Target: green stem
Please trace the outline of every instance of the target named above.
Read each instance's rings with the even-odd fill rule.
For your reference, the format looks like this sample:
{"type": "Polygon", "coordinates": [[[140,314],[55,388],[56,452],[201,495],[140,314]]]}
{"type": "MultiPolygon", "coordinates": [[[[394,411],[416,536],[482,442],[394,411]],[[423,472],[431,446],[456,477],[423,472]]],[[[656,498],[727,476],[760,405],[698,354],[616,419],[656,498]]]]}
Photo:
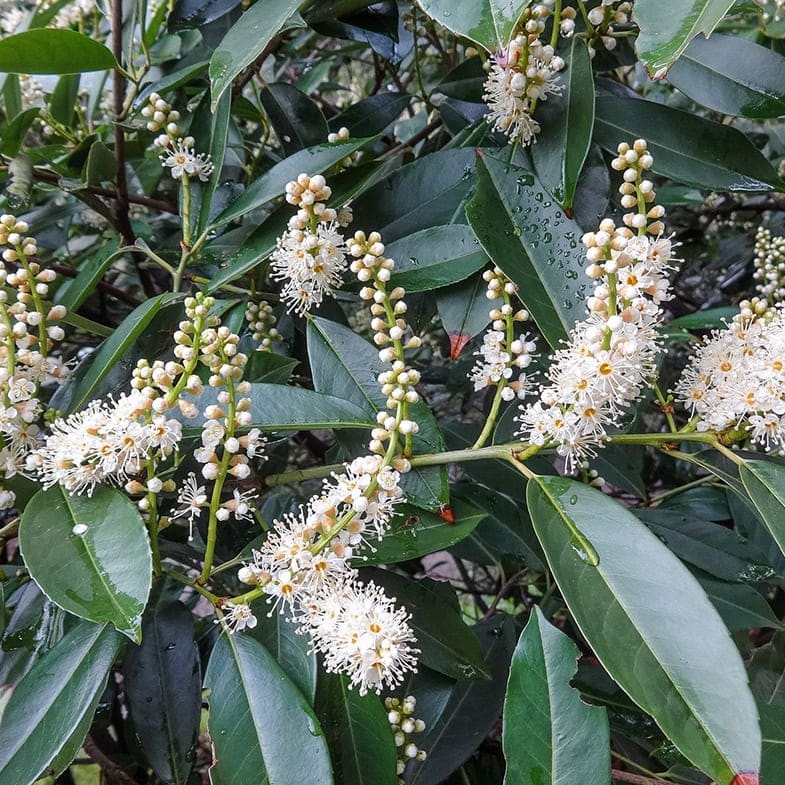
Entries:
{"type": "Polygon", "coordinates": [[[673,416],[671,404],[665,397],[661,390],[658,383],[654,381],[653,388],[660,404],[671,432],[674,433],[679,432],[673,416]]]}
{"type": "Polygon", "coordinates": [[[202,596],[203,596],[214,605],[218,604],[220,602],[220,598],[178,571],[170,569],[164,569],[162,573],[191,588],[202,596]]]}
{"type": "Polygon", "coordinates": [[[550,46],[555,50],[557,45],[560,28],[561,14],[562,0],[556,0],[553,16],[553,28],[551,33],[550,46]]]}
{"type": "Polygon", "coordinates": [[[191,233],[191,201],[190,178],[184,171],[181,176],[182,186],[182,233],[183,237],[182,242],[182,248],[180,262],[177,269],[173,275],[172,292],[179,292],[184,272],[190,258],[192,242],[191,233]]]}

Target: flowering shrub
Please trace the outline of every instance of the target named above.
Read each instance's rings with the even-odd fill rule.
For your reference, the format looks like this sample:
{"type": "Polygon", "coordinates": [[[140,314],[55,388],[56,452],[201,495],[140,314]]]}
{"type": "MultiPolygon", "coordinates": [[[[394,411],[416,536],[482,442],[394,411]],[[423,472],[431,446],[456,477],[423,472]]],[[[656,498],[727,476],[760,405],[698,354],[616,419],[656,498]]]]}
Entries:
{"type": "Polygon", "coordinates": [[[0,653],[0,785],[67,783],[270,785],[611,785],[780,785],[785,779],[785,466],[785,173],[782,3],[703,0],[489,0],[396,2],[264,0],[11,1],[0,9],[0,653]]]}

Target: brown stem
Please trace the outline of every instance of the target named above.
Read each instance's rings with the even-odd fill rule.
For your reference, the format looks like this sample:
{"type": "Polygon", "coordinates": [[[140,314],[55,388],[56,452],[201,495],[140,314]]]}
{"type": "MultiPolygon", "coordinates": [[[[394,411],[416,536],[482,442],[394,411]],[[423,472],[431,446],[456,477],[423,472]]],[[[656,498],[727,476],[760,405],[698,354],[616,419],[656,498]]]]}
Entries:
{"type": "Polygon", "coordinates": [[[376,160],[381,161],[389,158],[401,151],[407,148],[412,147],[427,137],[442,124],[440,119],[435,119],[429,123],[417,133],[409,139],[391,148],[379,156],[376,160]]]}
{"type": "Polygon", "coordinates": [[[494,613],[500,602],[506,595],[517,583],[525,571],[518,571],[509,578],[500,588],[491,604],[483,617],[483,621],[491,617],[494,613]]]}
{"type": "Polygon", "coordinates": [[[633,785],[675,785],[672,782],[646,776],[613,769],[612,772],[612,779],[621,782],[633,783],[633,785]]]}
{"type": "Polygon", "coordinates": [[[281,45],[284,39],[284,33],[280,33],[274,36],[258,56],[242,73],[232,88],[233,96],[239,96],[244,88],[258,71],[268,56],[276,51],[281,45]]]}
{"type": "MultiPolygon", "coordinates": [[[[139,306],[140,302],[126,291],[101,280],[98,284],[98,288],[112,297],[134,307],[139,306]]],[[[79,272],[67,266],[54,263],[48,263],[45,265],[61,276],[69,278],[76,278],[79,272]]]]}
{"type": "Polygon", "coordinates": [[[124,769],[99,747],[92,735],[88,734],[83,744],[84,750],[95,763],[98,764],[108,780],[119,785],[140,785],[137,781],[127,773],[124,769]]]}
{"type": "MultiPolygon", "coordinates": [[[[115,207],[115,216],[124,244],[132,246],[136,239],[130,222],[129,211],[129,199],[125,160],[125,146],[124,131],[122,125],[125,109],[124,105],[126,86],[124,74],[116,67],[113,72],[114,128],[114,150],[117,163],[115,207]]],[[[122,65],[122,37],[123,5],[122,0],[112,0],[111,40],[113,53],[118,64],[122,65]]],[[[156,288],[150,272],[140,265],[143,258],[142,254],[134,254],[134,259],[141,284],[146,295],[150,297],[156,295],[156,288]]]]}

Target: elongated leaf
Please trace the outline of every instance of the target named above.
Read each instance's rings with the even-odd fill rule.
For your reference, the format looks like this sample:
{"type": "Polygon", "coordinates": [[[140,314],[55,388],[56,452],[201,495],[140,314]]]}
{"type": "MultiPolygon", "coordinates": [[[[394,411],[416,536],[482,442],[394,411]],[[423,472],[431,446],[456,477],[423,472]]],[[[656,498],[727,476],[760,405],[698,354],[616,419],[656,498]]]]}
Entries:
{"type": "Polygon", "coordinates": [[[260,100],[279,139],[284,150],[287,155],[314,145],[327,138],[328,132],[327,122],[318,106],[307,96],[292,85],[284,82],[270,84],[260,93],[260,100]]]}
{"type": "Polygon", "coordinates": [[[604,707],[586,705],[570,683],[575,673],[579,650],[572,640],[547,622],[536,605],[521,635],[513,655],[505,699],[503,722],[504,753],[507,764],[505,785],[570,785],[576,781],[584,785],[610,785],[610,743],[607,713],[604,707]]]}
{"type": "Polygon", "coordinates": [[[288,21],[301,4],[301,0],[266,0],[266,2],[254,4],[245,12],[224,37],[210,59],[209,72],[211,86],[212,106],[214,110],[222,93],[228,88],[235,77],[256,59],[279,31],[286,28],[288,21]]]}
{"type": "Polygon", "coordinates": [[[590,147],[594,120],[594,86],[591,62],[585,42],[573,37],[567,58],[566,76],[561,79],[566,89],[560,94],[551,96],[538,110],[538,120],[542,130],[531,149],[534,165],[541,182],[561,205],[571,208],[580,175],[590,147]]]}
{"type": "Polygon", "coordinates": [[[117,256],[118,242],[111,242],[90,257],[83,266],[76,278],[59,288],[56,294],[55,302],[62,304],[70,311],[78,309],[90,295],[114,260],[117,256]]]}
{"type": "Polygon", "coordinates": [[[286,674],[311,704],[316,694],[317,670],[316,654],[310,650],[310,643],[308,637],[297,633],[298,627],[283,614],[276,612],[269,616],[270,606],[265,600],[258,600],[253,605],[258,621],[257,626],[247,633],[257,639],[276,660],[286,674]]]}
{"type": "Polygon", "coordinates": [[[212,785],[236,785],[241,782],[277,785],[332,785],[333,779],[329,755],[324,735],[311,707],[266,649],[255,639],[245,635],[224,635],[217,640],[205,676],[205,685],[210,691],[209,728],[215,752],[215,762],[210,772],[212,785]]]}
{"type": "Polygon", "coordinates": [[[785,707],[778,706],[760,705],[761,724],[763,739],[763,756],[760,781],[761,785],[778,785],[782,777],[782,773],[785,769],[785,707]]]}
{"type": "Polygon", "coordinates": [[[336,777],[342,785],[396,785],[396,750],[387,714],[379,697],[372,693],[361,696],[356,689],[349,689],[347,677],[339,675],[329,675],[327,681],[321,714],[323,726],[328,738],[336,777]]]}
{"type": "Polygon", "coordinates": [[[0,785],[29,785],[46,772],[59,773],[77,753],[83,741],[97,703],[106,683],[106,678],[122,639],[109,625],[96,625],[82,622],[76,626],[43,657],[17,685],[3,713],[0,725],[0,785]]]}
{"type": "Polygon", "coordinates": [[[457,35],[467,38],[479,44],[489,51],[493,52],[506,46],[511,39],[513,31],[523,12],[530,4],[532,0],[476,0],[476,2],[456,3],[449,0],[422,0],[418,3],[427,14],[457,35]]]}
{"type": "Polygon", "coordinates": [[[398,507],[390,529],[382,539],[374,543],[374,551],[363,553],[361,564],[388,564],[413,559],[448,548],[469,536],[481,520],[486,517],[485,513],[464,502],[457,502],[450,508],[455,522],[449,523],[436,513],[405,504],[398,507]]]}
{"type": "Polygon", "coordinates": [[[294,179],[302,172],[313,175],[323,172],[364,146],[370,139],[365,137],[326,144],[319,144],[299,151],[281,161],[256,180],[227,208],[211,221],[212,226],[217,227],[229,222],[283,194],[287,182],[294,179]]]}
{"type": "Polygon", "coordinates": [[[396,120],[411,102],[411,96],[406,93],[385,92],[370,96],[357,103],[350,106],[340,114],[330,119],[329,124],[330,130],[336,131],[343,127],[347,128],[352,136],[368,136],[382,133],[390,124],[396,120]]]}
{"type": "Polygon", "coordinates": [[[736,584],[718,580],[698,574],[698,579],[707,595],[719,613],[729,630],[747,630],[756,627],[783,629],[781,624],[774,614],[770,606],[761,594],[751,586],[743,584],[736,584]]]}
{"type": "Polygon", "coordinates": [[[654,171],[674,180],[701,188],[729,191],[768,191],[785,187],[769,163],[744,134],[734,128],[702,118],[697,115],[648,101],[613,96],[598,98],[596,104],[595,137],[602,147],[614,153],[620,141],[645,137],[654,160],[654,171]]]}
{"type": "Polygon", "coordinates": [[[445,586],[426,579],[419,581],[385,570],[376,569],[369,572],[374,582],[385,587],[389,595],[394,597],[412,616],[410,624],[417,640],[417,646],[421,651],[418,660],[425,666],[456,679],[467,679],[488,678],[479,642],[474,632],[462,621],[458,610],[438,591],[445,586]]]}
{"type": "Polygon", "coordinates": [[[595,489],[565,478],[541,477],[528,483],[527,499],[534,526],[563,596],[578,626],[606,670],[639,706],[652,715],[666,734],[685,756],[722,785],[728,785],[737,773],[760,770],[760,735],[756,711],[741,658],[719,616],[693,576],[653,534],[627,510],[595,489]],[[710,661],[704,655],[711,650],[710,661]]]}
{"type": "Polygon", "coordinates": [[[414,676],[406,686],[404,694],[412,694],[418,698],[415,716],[424,719],[426,726],[424,734],[415,737],[419,746],[427,750],[428,756],[424,762],[414,765],[408,777],[409,785],[439,785],[468,759],[498,721],[502,708],[510,660],[515,644],[515,628],[511,617],[498,615],[476,625],[473,629],[480,642],[491,680],[451,682],[445,677],[424,668],[414,676]]]}
{"type": "Polygon", "coordinates": [[[676,0],[670,4],[667,13],[663,13],[663,7],[660,0],[638,0],[634,5],[633,18],[640,28],[640,33],[636,41],[636,50],[640,60],[652,78],[662,78],[687,47],[691,40],[701,33],[708,36],[724,16],[733,4],[733,0],[676,0]]]}
{"type": "Polygon", "coordinates": [[[145,527],[137,508],[120,490],[98,485],[91,497],[68,494],[58,485],[34,495],[27,505],[20,521],[19,540],[26,566],[41,589],[55,604],[76,615],[95,622],[110,621],[120,632],[139,642],[141,634],[141,617],[151,586],[152,560],[145,527]]]}
{"type": "MultiPolygon", "coordinates": [[[[378,376],[386,367],[382,364],[374,347],[347,327],[318,317],[309,321],[307,328],[308,351],[315,388],[350,402],[360,407],[375,419],[376,413],[385,406],[386,398],[379,389],[378,376]]],[[[445,467],[423,467],[415,469],[404,475],[403,482],[407,497],[415,505],[433,510],[449,499],[445,467]]],[[[415,453],[436,452],[444,449],[444,440],[435,418],[425,403],[420,402],[411,406],[409,415],[418,423],[420,430],[413,440],[415,453]]]]}
{"type": "Polygon", "coordinates": [[[186,785],[192,767],[201,711],[201,678],[198,649],[194,640],[194,625],[191,613],[179,600],[163,599],[150,605],[143,621],[141,645],[129,647],[124,662],[124,689],[130,711],[130,718],[147,761],[161,779],[174,785],[186,785]]]}
{"type": "Polygon", "coordinates": [[[117,63],[111,51],[101,43],[87,36],[72,30],[62,29],[33,29],[3,38],[0,42],[0,72],[9,73],[38,74],[69,74],[112,69],[116,67],[117,63]]]}
{"type": "Polygon", "coordinates": [[[231,117],[231,93],[224,93],[217,102],[211,124],[209,152],[215,167],[206,184],[202,184],[197,223],[197,234],[201,234],[206,228],[211,213],[214,195],[221,177],[221,172],[225,155],[231,117]]]}
{"type": "Polygon", "coordinates": [[[669,72],[668,81],[699,104],[726,114],[757,118],[777,117],[785,114],[785,88],[781,78],[785,65],[785,58],[771,50],[741,37],[716,34],[707,39],[701,36],[694,40],[669,72]]]}
{"type": "Polygon", "coordinates": [[[582,232],[579,226],[565,215],[530,171],[485,155],[477,162],[478,180],[476,193],[466,207],[466,214],[474,232],[492,259],[519,287],[519,294],[546,339],[554,348],[566,336],[576,319],[580,318],[586,291],[585,277],[578,247],[582,232]]]}
{"type": "Polygon", "coordinates": [[[436,295],[437,310],[450,342],[450,359],[456,359],[469,342],[485,328],[490,320],[489,315],[489,303],[486,296],[487,286],[480,275],[440,291],[436,295]]]}
{"type": "MultiPolygon", "coordinates": [[[[68,393],[67,406],[61,406],[65,414],[76,411],[94,396],[95,391],[103,380],[133,343],[138,339],[162,307],[173,296],[164,294],[146,301],[131,312],[115,330],[113,334],[91,355],[89,367],[85,373],[72,381],[68,388],[61,388],[63,394],[68,393]]],[[[59,400],[54,397],[53,402],[58,406],[59,400]]]]}
{"type": "MultiPolygon", "coordinates": [[[[267,431],[280,431],[325,428],[341,428],[368,429],[375,426],[375,420],[362,409],[350,401],[310,390],[277,384],[254,383],[248,396],[251,400],[252,426],[267,431]]],[[[201,396],[193,399],[202,412],[208,405],[217,401],[218,391],[208,387],[201,396]]],[[[188,425],[183,432],[191,435],[201,430],[201,419],[183,420],[188,425]]],[[[172,415],[183,419],[176,410],[172,415]]]]}
{"type": "Polygon", "coordinates": [[[747,461],[739,470],[739,476],[752,502],[769,532],[781,550],[785,555],[785,467],[774,463],[763,461],[747,461]]]}
{"type": "Polygon", "coordinates": [[[396,261],[391,284],[403,286],[407,291],[429,291],[461,281],[481,269],[487,263],[487,257],[470,227],[462,224],[453,224],[442,226],[434,226],[397,240],[387,246],[385,254],[396,261]]]}

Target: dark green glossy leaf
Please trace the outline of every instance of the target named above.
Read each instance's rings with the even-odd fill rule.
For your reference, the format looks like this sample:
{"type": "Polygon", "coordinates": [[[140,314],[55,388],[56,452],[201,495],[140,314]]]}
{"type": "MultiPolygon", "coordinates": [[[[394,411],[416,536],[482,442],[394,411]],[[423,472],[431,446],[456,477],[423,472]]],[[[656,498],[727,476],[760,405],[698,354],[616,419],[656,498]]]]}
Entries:
{"type": "Polygon", "coordinates": [[[489,322],[489,303],[486,296],[487,285],[479,275],[437,292],[436,302],[439,315],[450,342],[450,359],[455,360],[472,338],[484,330],[489,322]]]}
{"type": "Polygon", "coordinates": [[[296,178],[300,173],[305,172],[311,175],[319,174],[358,150],[368,142],[369,138],[359,138],[340,142],[320,144],[297,152],[278,163],[251,184],[231,205],[212,220],[211,225],[217,227],[229,222],[283,194],[287,182],[296,178]]]}
{"type": "Polygon", "coordinates": [[[457,4],[449,0],[422,0],[419,4],[426,13],[456,35],[467,38],[479,44],[492,53],[506,46],[511,39],[515,26],[525,9],[531,4],[531,0],[478,0],[471,2],[457,4]]]}
{"type": "Polygon", "coordinates": [[[594,120],[594,87],[591,62],[586,45],[581,39],[573,38],[566,58],[567,66],[565,74],[561,79],[565,88],[563,92],[552,96],[538,108],[537,116],[541,131],[531,149],[533,162],[541,182],[559,203],[571,208],[581,171],[590,147],[594,120]]]}
{"type": "Polygon", "coordinates": [[[193,763],[201,713],[201,675],[198,649],[194,640],[194,625],[191,612],[180,601],[164,597],[150,605],[143,619],[141,646],[130,646],[124,659],[124,690],[130,713],[130,719],[148,763],[162,780],[173,785],[186,785],[193,763]]]}
{"type": "Polygon", "coordinates": [[[119,243],[115,241],[109,243],[90,256],[84,263],[76,278],[59,287],[55,296],[55,302],[63,305],[70,311],[78,309],[90,295],[118,255],[117,251],[119,243]]]}
{"type": "Polygon", "coordinates": [[[411,101],[411,96],[406,93],[385,92],[370,96],[357,103],[352,105],[329,121],[329,130],[336,131],[343,127],[347,128],[352,136],[373,136],[382,132],[403,113],[411,101]]]}
{"type": "Polygon", "coordinates": [[[116,175],[117,167],[117,162],[115,157],[111,150],[101,141],[96,141],[90,148],[84,170],[84,178],[87,183],[93,185],[113,181],[116,175]]]}
{"type": "Polygon", "coordinates": [[[387,243],[431,226],[465,222],[463,207],[473,185],[474,149],[453,149],[434,152],[397,170],[365,192],[363,199],[354,204],[354,227],[380,231],[383,242],[387,243]]]}
{"type": "Polygon", "coordinates": [[[106,683],[106,678],[122,639],[109,625],[98,625],[80,622],[51,650],[46,654],[18,684],[6,706],[0,724],[0,785],[29,785],[46,772],[59,773],[77,753],[83,741],[96,706],[106,683]]]}
{"type": "Polygon", "coordinates": [[[209,65],[209,73],[211,86],[212,108],[216,107],[221,94],[230,86],[234,78],[257,58],[278,32],[287,27],[287,23],[300,6],[300,0],[266,0],[266,2],[253,4],[230,29],[212,55],[209,65]]]}
{"type": "Polygon", "coordinates": [[[743,584],[736,584],[724,581],[716,580],[707,576],[699,575],[698,579],[707,595],[719,613],[729,630],[748,630],[755,627],[782,629],[782,625],[774,615],[771,607],[762,595],[751,586],[743,584]]]}
{"type": "MultiPolygon", "coordinates": [[[[307,330],[309,359],[315,388],[361,407],[375,420],[376,413],[386,405],[386,397],[381,393],[377,377],[386,367],[379,359],[377,349],[356,333],[340,324],[317,317],[308,322],[307,330]]],[[[415,468],[404,476],[403,483],[407,498],[414,504],[427,509],[434,509],[448,500],[446,472],[443,466],[415,468]]],[[[444,440],[435,418],[425,403],[421,401],[410,408],[411,417],[418,423],[420,430],[413,440],[415,453],[436,452],[444,449],[444,440]]]]}
{"type": "Polygon", "coordinates": [[[771,535],[777,543],[781,551],[785,554],[785,467],[771,462],[750,460],[745,462],[739,469],[739,476],[752,502],[771,535]]]}
{"type": "Polygon", "coordinates": [[[477,679],[488,678],[478,638],[463,621],[457,608],[448,601],[440,590],[446,586],[427,579],[416,581],[402,575],[385,570],[374,569],[369,573],[375,583],[384,587],[390,597],[394,597],[411,615],[410,624],[417,640],[417,647],[422,651],[417,660],[429,668],[456,679],[477,679]]]}
{"type": "Polygon", "coordinates": [[[764,705],[759,707],[762,733],[763,737],[763,753],[760,785],[779,785],[782,778],[782,773],[785,769],[785,707],[764,705]]]}
{"type": "Polygon", "coordinates": [[[702,36],[695,38],[668,74],[668,81],[699,104],[726,114],[756,118],[770,118],[785,115],[785,88],[781,77],[785,67],[785,58],[771,50],[741,37],[716,34],[707,39],[702,36]]]}
{"type": "Polygon", "coordinates": [[[294,369],[300,363],[297,359],[267,351],[255,351],[249,355],[249,361],[245,370],[245,378],[252,382],[286,385],[294,369]]]}
{"type": "Polygon", "coordinates": [[[412,785],[439,785],[468,759],[497,723],[501,713],[510,661],[516,640],[515,626],[510,616],[498,615],[476,625],[473,629],[480,643],[491,680],[454,682],[423,667],[407,684],[404,693],[414,695],[418,701],[414,716],[424,719],[426,725],[425,732],[415,737],[419,746],[427,750],[428,756],[424,763],[413,764],[407,781],[412,785]]]}
{"type": "Polygon", "coordinates": [[[523,631],[513,654],[505,699],[503,719],[503,744],[507,766],[505,781],[506,785],[571,785],[576,782],[586,785],[610,785],[610,743],[607,712],[604,707],[586,705],[570,683],[576,672],[576,661],[580,653],[572,640],[547,622],[539,608],[535,606],[523,631]]]}
{"type": "Polygon", "coordinates": [[[209,773],[213,785],[236,785],[240,783],[256,783],[263,785],[332,785],[333,779],[329,754],[323,732],[309,704],[266,649],[254,638],[241,634],[234,635],[222,634],[212,652],[205,676],[205,687],[210,690],[209,698],[210,710],[208,725],[214,748],[216,762],[209,773]]]}
{"type": "Polygon", "coordinates": [[[530,171],[485,155],[477,162],[478,180],[476,193],[466,207],[466,214],[476,235],[492,259],[519,287],[519,294],[544,336],[552,346],[556,348],[582,313],[586,290],[585,277],[578,247],[582,232],[579,226],[565,215],[530,171]]]}
{"type": "Polygon", "coordinates": [[[307,96],[292,85],[282,82],[269,84],[261,93],[260,99],[286,155],[290,155],[305,148],[318,144],[327,138],[328,132],[327,123],[319,107],[307,96]]]}
{"type": "Polygon", "coordinates": [[[136,505],[123,493],[113,488],[97,486],[91,497],[67,494],[59,485],[39,493],[27,504],[20,521],[19,536],[20,546],[25,563],[35,581],[52,601],[69,612],[95,622],[109,621],[122,633],[138,642],[141,634],[141,618],[151,586],[152,561],[146,530],[136,505]]]}
{"type": "Polygon", "coordinates": [[[329,743],[336,779],[343,785],[395,785],[397,754],[387,714],[379,697],[372,693],[361,696],[356,689],[349,689],[347,677],[339,675],[328,675],[320,718],[329,743]]]}
{"type": "Polygon", "coordinates": [[[732,306],[727,306],[703,310],[674,319],[668,325],[690,330],[721,329],[727,320],[731,320],[738,312],[738,309],[732,306]]]}
{"type": "MultiPolygon", "coordinates": [[[[248,396],[251,400],[252,426],[265,431],[280,431],[325,428],[357,428],[366,430],[375,426],[375,420],[362,409],[349,400],[306,389],[277,384],[254,383],[248,396]]],[[[218,391],[207,387],[202,395],[193,399],[202,412],[208,404],[217,402],[218,391]]],[[[201,430],[201,418],[193,420],[182,420],[186,424],[185,433],[194,433],[201,430]]],[[[173,416],[181,417],[174,411],[173,416]]]]}
{"type": "Polygon", "coordinates": [[[47,29],[30,30],[3,38],[0,42],[0,72],[30,74],[69,74],[112,69],[116,67],[117,63],[110,50],[98,41],[75,31],[66,29],[47,29]]]}
{"type": "Polygon", "coordinates": [[[636,99],[605,96],[597,99],[595,133],[597,141],[607,150],[614,153],[619,142],[644,137],[654,160],[654,171],[677,181],[701,188],[729,191],[768,191],[785,187],[770,164],[743,133],[733,127],[714,122],[690,113],[648,101],[636,99]]]}
{"type": "Polygon", "coordinates": [[[215,193],[220,181],[231,119],[231,108],[232,98],[231,93],[226,92],[218,99],[210,125],[210,140],[208,152],[215,167],[207,182],[201,185],[196,234],[200,235],[208,225],[209,218],[213,210],[213,202],[215,193]]]}
{"type": "Polygon", "coordinates": [[[464,502],[457,502],[450,507],[455,520],[451,524],[436,513],[406,504],[398,506],[390,529],[382,539],[373,543],[374,550],[363,552],[361,564],[389,564],[413,559],[448,548],[470,535],[481,520],[485,517],[485,513],[464,502]]]}
{"type": "Polygon", "coordinates": [[[304,696],[312,703],[315,697],[317,678],[317,662],[315,653],[311,651],[308,637],[297,632],[298,627],[283,614],[275,612],[270,615],[270,605],[264,600],[257,600],[253,606],[258,622],[255,628],[246,632],[257,639],[276,660],[282,669],[304,696]]]}
{"type": "Polygon", "coordinates": [[[25,136],[32,123],[41,111],[39,107],[32,107],[21,112],[15,116],[8,122],[3,130],[2,138],[0,141],[0,149],[4,155],[11,157],[16,156],[20,149],[25,136]]]}
{"type": "Polygon", "coordinates": [[[534,526],[562,594],[575,621],[606,670],[639,706],[652,715],[671,741],[692,762],[722,785],[729,785],[736,773],[759,770],[760,742],[757,714],[741,658],[720,618],[696,580],[675,556],[626,509],[595,489],[566,478],[540,477],[528,482],[527,499],[534,526]]]}
{"type": "Polygon", "coordinates": [[[766,704],[778,705],[785,707],[785,633],[779,632],[774,634],[769,642],[755,649],[748,665],[748,669],[751,688],[759,705],[766,704]]]}
{"type": "Polygon", "coordinates": [[[453,224],[442,226],[433,226],[392,242],[386,247],[385,254],[396,262],[391,282],[392,286],[402,286],[408,291],[429,291],[462,281],[482,268],[487,263],[487,257],[470,227],[462,224],[453,224]]]}
{"type": "Polygon", "coordinates": [[[59,79],[56,86],[49,99],[49,110],[53,118],[67,127],[71,125],[74,118],[75,104],[78,96],[80,80],[80,74],[66,74],[59,79]]]}
{"type": "Polygon", "coordinates": [[[703,33],[708,36],[733,5],[733,0],[674,0],[664,14],[661,0],[639,0],[634,5],[633,18],[640,28],[640,32],[636,42],[636,51],[650,76],[661,79],[699,33],[703,33]]]}

